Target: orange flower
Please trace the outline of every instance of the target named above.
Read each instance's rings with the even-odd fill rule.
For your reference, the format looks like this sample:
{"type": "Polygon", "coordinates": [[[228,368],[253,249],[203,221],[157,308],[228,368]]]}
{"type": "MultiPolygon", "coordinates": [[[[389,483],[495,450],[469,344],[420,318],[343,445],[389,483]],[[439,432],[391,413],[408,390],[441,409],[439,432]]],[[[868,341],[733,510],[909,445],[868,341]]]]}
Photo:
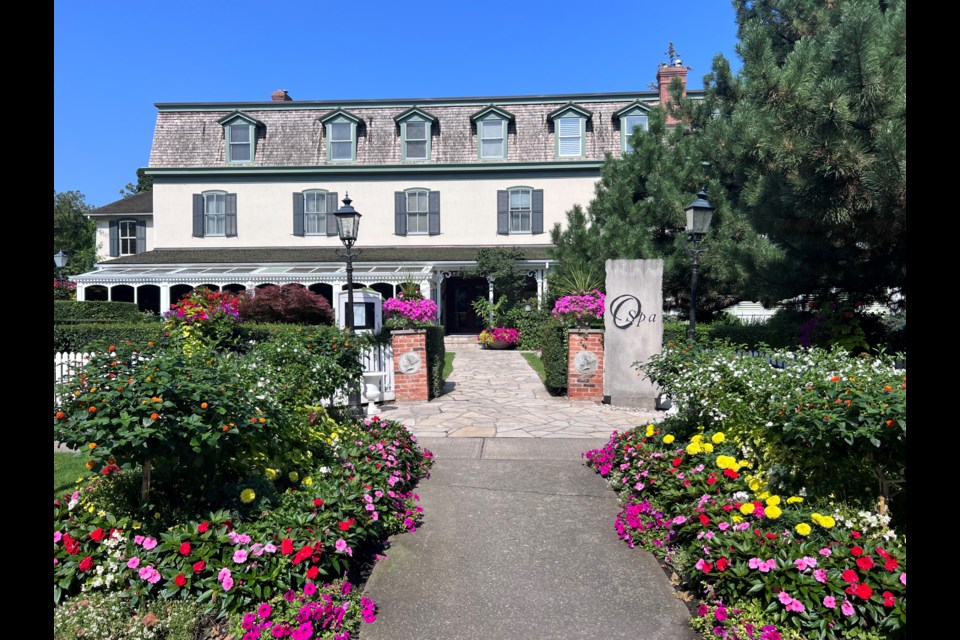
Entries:
{"type": "Polygon", "coordinates": [[[65,415],[63,411],[58,411],[56,414],[56,418],[58,419],[62,419],[66,416],[65,415]]]}
{"type": "Polygon", "coordinates": [[[839,382],[840,380],[839,376],[834,376],[831,378],[831,382],[839,382]]]}
{"type": "Polygon", "coordinates": [[[890,419],[886,421],[886,425],[889,426],[893,426],[894,422],[892,419],[890,419]]]}
{"type": "Polygon", "coordinates": [[[98,445],[94,442],[92,442],[88,444],[88,448],[92,450],[96,448],[97,446],[98,445]]]}
{"type": "Polygon", "coordinates": [[[884,387],[884,389],[886,392],[890,392],[892,391],[892,387],[888,385],[884,387]]]}
{"type": "Polygon", "coordinates": [[[108,464],[112,465],[116,464],[116,462],[115,458],[111,457],[109,457],[108,460],[108,464]]]}
{"type": "Polygon", "coordinates": [[[88,470],[92,470],[95,464],[93,460],[88,460],[85,464],[85,465],[88,470]]]}
{"type": "Polygon", "coordinates": [[[108,349],[108,351],[115,351],[116,347],[113,345],[111,345],[108,349]]]}
{"type": "Polygon", "coordinates": [[[200,404],[202,409],[207,409],[208,407],[208,403],[204,402],[200,404]]]}
{"type": "Polygon", "coordinates": [[[261,417],[260,419],[259,417],[259,422],[262,424],[266,422],[265,418],[261,417]]]}
{"type": "Polygon", "coordinates": [[[96,413],[97,409],[96,406],[90,406],[88,410],[91,413],[96,413]]]}
{"type": "Polygon", "coordinates": [[[150,418],[155,421],[156,420],[159,418],[159,414],[155,412],[151,414],[150,418]]]}
{"type": "Polygon", "coordinates": [[[222,429],[224,432],[228,431],[229,427],[227,425],[223,425],[222,429]]]}

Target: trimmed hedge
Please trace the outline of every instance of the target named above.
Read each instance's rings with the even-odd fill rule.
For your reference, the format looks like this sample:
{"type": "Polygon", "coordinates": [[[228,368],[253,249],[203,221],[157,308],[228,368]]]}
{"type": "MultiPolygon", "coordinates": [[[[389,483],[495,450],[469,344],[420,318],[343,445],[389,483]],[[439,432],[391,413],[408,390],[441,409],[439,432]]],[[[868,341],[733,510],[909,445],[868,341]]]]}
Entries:
{"type": "Polygon", "coordinates": [[[507,327],[516,328],[520,333],[519,350],[536,350],[542,347],[542,327],[552,320],[550,312],[544,309],[535,309],[528,312],[521,307],[516,307],[504,314],[502,325],[507,327]]]}
{"type": "Polygon", "coordinates": [[[136,323],[123,323],[117,322],[109,323],[84,322],[75,324],[55,324],[53,328],[53,352],[88,352],[104,349],[117,342],[130,341],[137,343],[143,343],[160,338],[163,334],[163,328],[160,324],[140,322],[136,323]]]}
{"type": "Polygon", "coordinates": [[[543,325],[541,332],[541,358],[546,374],[544,384],[548,391],[554,395],[563,395],[567,389],[567,363],[569,346],[567,328],[556,320],[552,320],[543,325]]]}
{"type": "Polygon", "coordinates": [[[160,320],[159,316],[139,311],[137,303],[127,302],[94,301],[54,300],[54,324],[91,322],[100,323],[110,322],[129,323],[147,323],[160,320]]]}
{"type": "Polygon", "coordinates": [[[445,359],[444,330],[442,326],[427,326],[426,331],[426,343],[429,393],[429,398],[432,399],[442,395],[444,386],[443,373],[445,359]]]}

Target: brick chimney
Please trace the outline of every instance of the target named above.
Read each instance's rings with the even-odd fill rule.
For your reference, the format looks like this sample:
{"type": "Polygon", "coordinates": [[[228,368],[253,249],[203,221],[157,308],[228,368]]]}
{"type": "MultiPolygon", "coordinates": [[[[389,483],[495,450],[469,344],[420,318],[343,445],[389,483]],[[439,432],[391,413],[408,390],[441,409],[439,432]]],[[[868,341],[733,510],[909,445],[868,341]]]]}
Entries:
{"type": "MultiPolygon", "coordinates": [[[[682,95],[686,96],[686,80],[689,67],[684,66],[681,60],[677,59],[673,64],[661,63],[659,67],[656,75],[659,94],[659,103],[665,107],[673,101],[669,91],[670,84],[675,77],[679,77],[683,86],[683,91],[682,95]]],[[[678,121],[668,114],[666,121],[666,125],[675,125],[678,121]]]]}
{"type": "Polygon", "coordinates": [[[292,101],[292,99],[289,95],[285,89],[279,89],[271,94],[272,101],[292,101]]]}

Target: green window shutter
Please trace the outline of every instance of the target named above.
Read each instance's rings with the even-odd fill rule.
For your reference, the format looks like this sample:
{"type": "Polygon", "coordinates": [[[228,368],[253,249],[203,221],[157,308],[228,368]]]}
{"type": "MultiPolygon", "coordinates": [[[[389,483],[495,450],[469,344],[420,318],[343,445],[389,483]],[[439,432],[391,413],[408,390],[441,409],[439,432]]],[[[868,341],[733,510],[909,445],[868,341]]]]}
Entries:
{"type": "Polygon", "coordinates": [[[509,235],[509,193],[505,190],[497,190],[497,234],[502,235],[509,235]]]}
{"type": "Polygon", "coordinates": [[[543,225],[543,189],[535,189],[532,193],[532,210],[531,233],[536,234],[540,234],[544,232],[543,225]]]}
{"type": "Polygon", "coordinates": [[[296,191],[293,195],[293,235],[301,237],[305,235],[304,224],[304,194],[296,191]]]}
{"type": "Polygon", "coordinates": [[[428,223],[429,235],[440,235],[440,191],[430,191],[428,198],[428,223]]]}
{"type": "Polygon", "coordinates": [[[112,257],[117,257],[120,255],[119,244],[119,221],[115,220],[111,220],[109,223],[109,255],[112,257]]]}
{"type": "Polygon", "coordinates": [[[395,192],[395,235],[406,236],[407,232],[406,205],[406,194],[403,192],[395,192]]]}
{"type": "Polygon", "coordinates": [[[146,220],[137,220],[136,225],[136,253],[141,253],[146,251],[146,220]]]}
{"type": "Polygon", "coordinates": [[[225,194],[225,237],[235,237],[238,235],[237,228],[237,194],[225,194]]]}
{"type": "Polygon", "coordinates": [[[202,194],[193,194],[193,237],[204,237],[204,199],[202,194]]]}
{"type": "Polygon", "coordinates": [[[327,236],[338,236],[337,223],[335,213],[338,209],[338,192],[328,192],[326,196],[326,212],[325,216],[326,226],[326,232],[327,236]]]}

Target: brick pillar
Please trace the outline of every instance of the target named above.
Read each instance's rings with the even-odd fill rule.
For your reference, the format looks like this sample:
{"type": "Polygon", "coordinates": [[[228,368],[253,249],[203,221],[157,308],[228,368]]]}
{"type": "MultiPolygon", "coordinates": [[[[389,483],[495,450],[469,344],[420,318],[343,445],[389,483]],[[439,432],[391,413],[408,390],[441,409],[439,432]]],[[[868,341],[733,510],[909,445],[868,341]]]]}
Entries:
{"type": "Polygon", "coordinates": [[[429,399],[428,373],[426,345],[426,332],[414,330],[399,330],[392,333],[395,400],[400,401],[425,401],[429,399]]]}
{"type": "Polygon", "coordinates": [[[604,360],[603,331],[599,329],[569,330],[568,370],[568,399],[573,400],[583,400],[602,401],[604,396],[603,381],[604,360]]]}
{"type": "MultiPolygon", "coordinates": [[[[683,66],[681,61],[677,60],[672,66],[662,62],[659,67],[656,76],[658,87],[659,99],[660,105],[665,107],[673,101],[669,91],[669,86],[674,78],[679,77],[683,86],[683,91],[682,95],[686,97],[686,80],[689,67],[683,66]]],[[[668,114],[666,121],[666,125],[675,125],[678,121],[668,114]]]]}

